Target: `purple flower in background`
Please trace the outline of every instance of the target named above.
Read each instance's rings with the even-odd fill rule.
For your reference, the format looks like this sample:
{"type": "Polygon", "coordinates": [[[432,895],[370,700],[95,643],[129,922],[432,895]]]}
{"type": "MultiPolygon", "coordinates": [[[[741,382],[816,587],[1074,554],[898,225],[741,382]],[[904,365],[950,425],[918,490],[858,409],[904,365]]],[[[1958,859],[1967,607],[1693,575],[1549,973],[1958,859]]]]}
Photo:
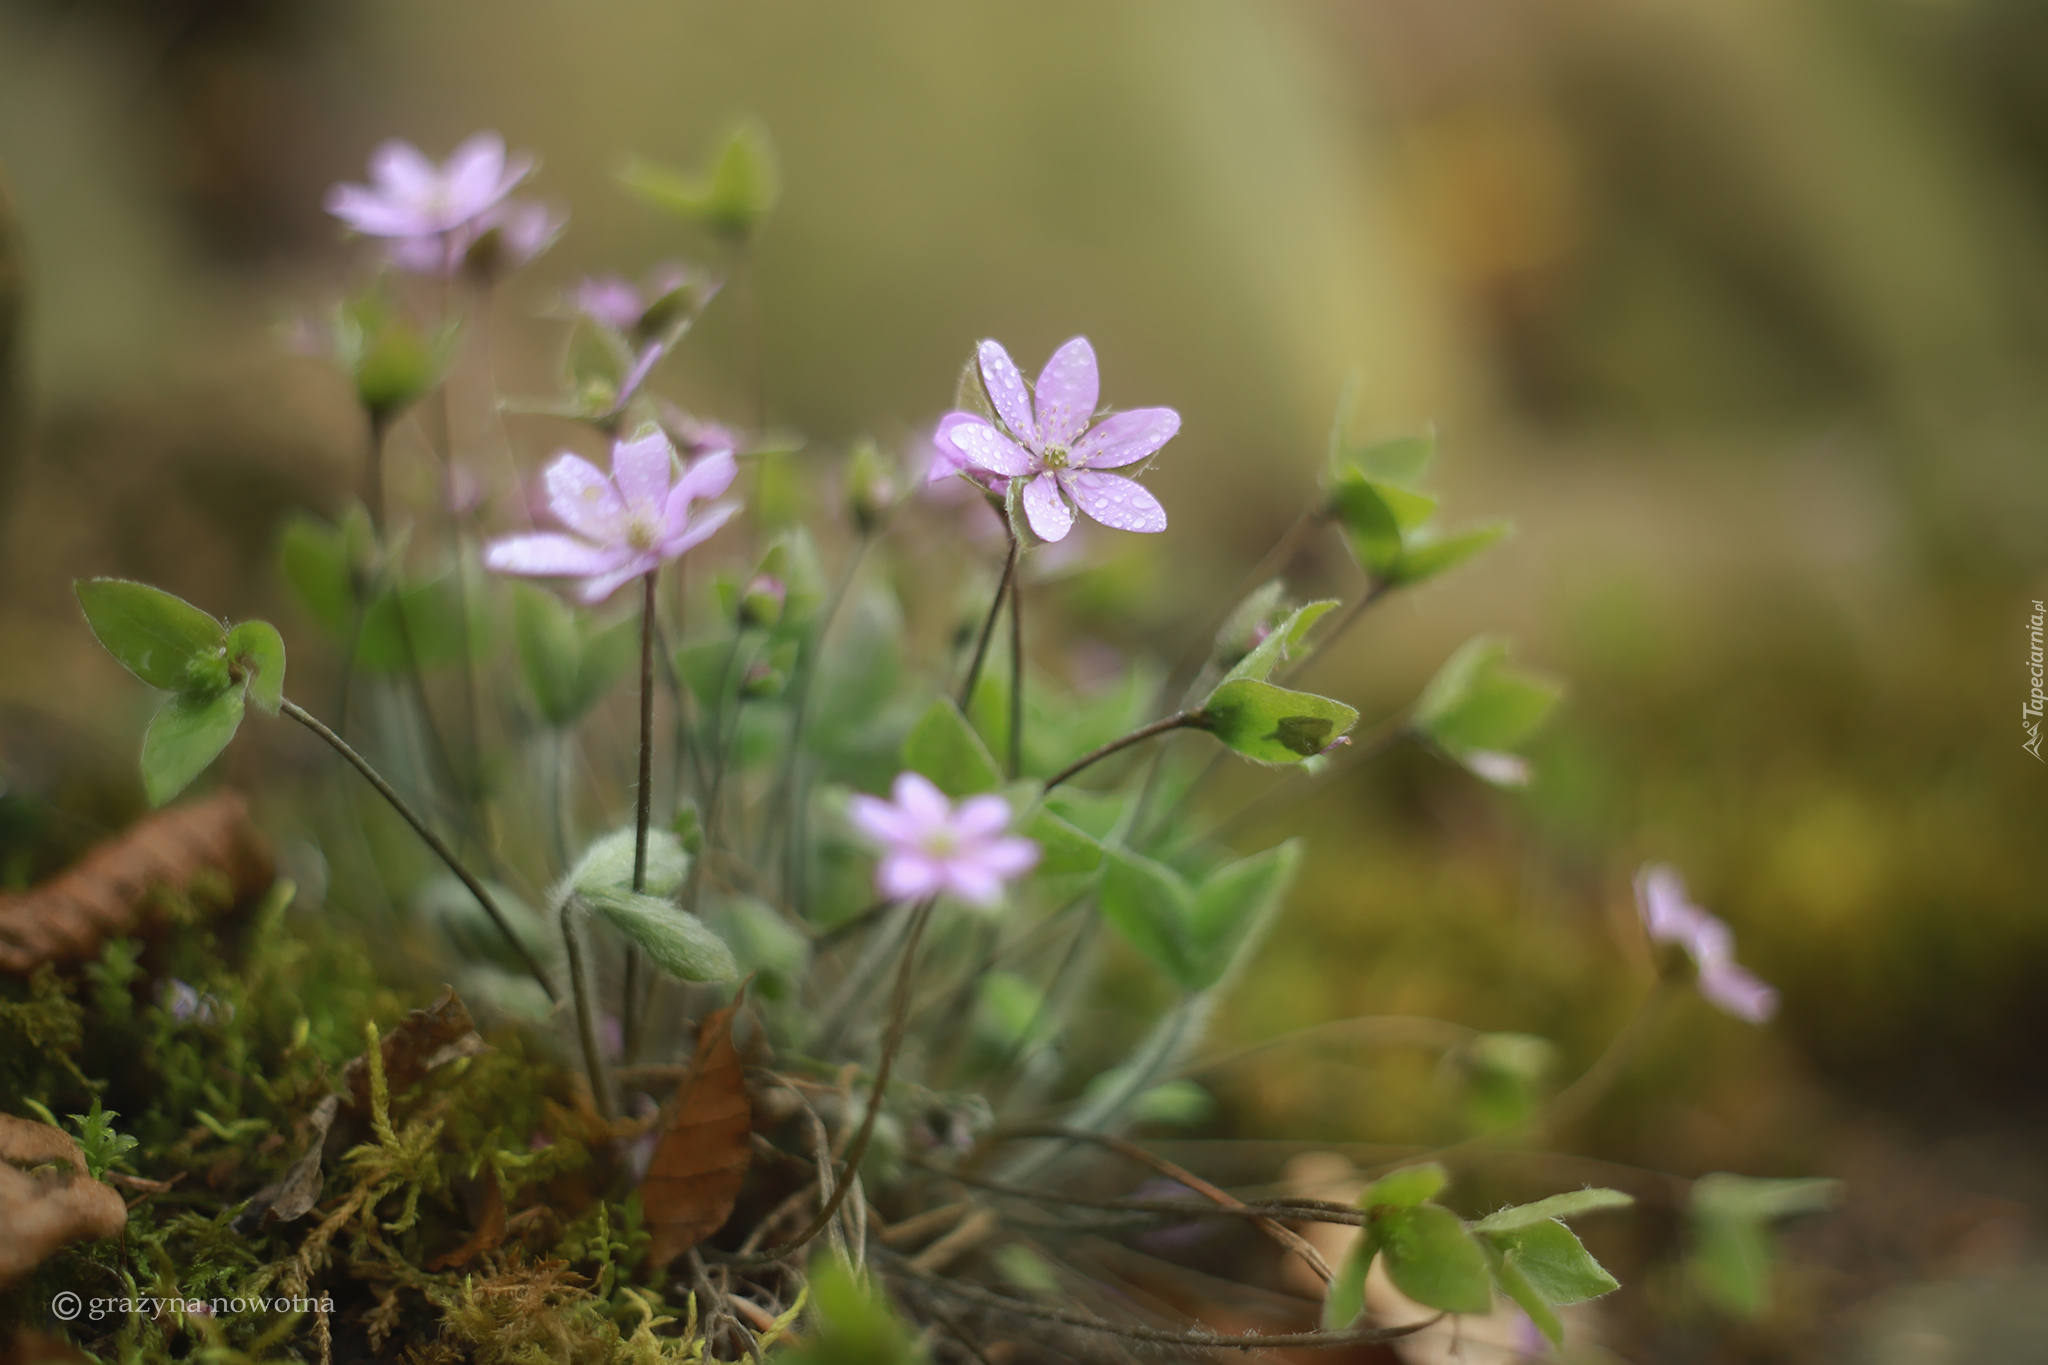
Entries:
{"type": "Polygon", "coordinates": [[[508,156],[504,140],[495,132],[482,132],[467,140],[439,167],[411,143],[395,139],[379,144],[368,161],[372,184],[336,184],[324,200],[328,212],[362,235],[400,239],[438,238],[470,224],[500,203],[533,168],[533,158],[526,154],[508,156]]]}
{"type": "Polygon", "coordinates": [[[234,1007],[207,992],[202,992],[181,979],[169,978],[159,990],[159,1003],[176,1022],[210,1025],[231,1023],[235,1015],[234,1007]]]}
{"type": "Polygon", "coordinates": [[[722,281],[684,263],[669,261],[656,266],[639,286],[615,273],[586,277],[572,292],[568,301],[576,313],[625,334],[663,330],[661,324],[686,320],[718,294],[722,281]],[[663,307],[686,289],[690,291],[687,308],[663,307]]]}
{"type": "Polygon", "coordinates": [[[1158,500],[1133,480],[1100,471],[1134,464],[1155,454],[1179,429],[1179,415],[1169,408],[1146,408],[1117,413],[1090,427],[1100,394],[1096,357],[1086,337],[1076,337],[1061,346],[1046,364],[1034,389],[1029,389],[1005,348],[990,339],[979,343],[979,370],[1001,426],[969,413],[948,414],[933,439],[940,453],[932,477],[957,457],[958,464],[944,471],[977,473],[1003,480],[1028,478],[1022,497],[1026,517],[1038,539],[1054,543],[1069,534],[1076,507],[1107,527],[1149,533],[1165,531],[1168,519],[1158,500]]]}
{"type": "Polygon", "coordinates": [[[1725,922],[1690,902],[1682,879],[1676,870],[1665,864],[1647,864],[1637,872],[1634,883],[1639,912],[1652,942],[1678,944],[1697,965],[1697,985],[1702,995],[1724,1012],[1753,1023],[1763,1023],[1775,1013],[1779,997],[1776,990],[1734,961],[1732,932],[1725,922]]]}
{"type": "Polygon", "coordinates": [[[570,300],[575,312],[622,332],[635,327],[645,310],[645,304],[637,287],[618,274],[585,277],[573,291],[570,300]]]}
{"type": "Polygon", "coordinates": [[[934,784],[916,772],[904,771],[896,777],[890,802],[871,795],[855,795],[850,806],[851,823],[885,852],[875,874],[878,893],[893,899],[917,899],[947,892],[971,904],[988,908],[1000,900],[1003,883],[1026,872],[1037,863],[1041,851],[1032,840],[1004,834],[1013,816],[1008,801],[992,794],[970,797],[956,808],[934,784]]]}
{"type": "Polygon", "coordinates": [[[614,444],[610,476],[574,454],[564,452],[545,470],[549,511],[574,534],[544,533],[509,537],[492,543],[486,554],[486,566],[497,572],[527,576],[582,578],[581,600],[600,603],[628,580],[650,572],[709,538],[738,508],[726,502],[692,512],[692,503],[717,497],[729,487],[737,471],[730,451],[715,452],[689,466],[679,479],[673,479],[674,449],[665,434],[652,426],[614,444]]]}

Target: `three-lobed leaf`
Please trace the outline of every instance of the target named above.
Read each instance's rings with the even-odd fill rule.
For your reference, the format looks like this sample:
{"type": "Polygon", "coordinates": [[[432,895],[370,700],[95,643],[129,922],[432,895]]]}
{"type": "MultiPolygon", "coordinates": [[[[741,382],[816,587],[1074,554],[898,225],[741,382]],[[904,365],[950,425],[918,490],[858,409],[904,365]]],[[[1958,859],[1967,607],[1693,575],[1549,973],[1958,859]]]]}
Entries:
{"type": "Polygon", "coordinates": [[[1412,721],[1414,728],[1452,756],[1478,764],[1482,776],[1499,755],[1522,744],[1547,717],[1563,694],[1556,681],[1512,665],[1505,640],[1488,634],[1469,641],[1443,665],[1418,699],[1412,721]]]}
{"type": "Polygon", "coordinates": [[[148,585],[121,579],[99,578],[79,581],[74,586],[89,625],[99,642],[128,670],[151,687],[170,692],[211,695],[229,686],[227,663],[228,632],[221,622],[186,601],[148,585]]]}
{"type": "Polygon", "coordinates": [[[1335,1331],[1348,1329],[1365,1309],[1365,1285],[1372,1261],[1380,1249],[1377,1234],[1372,1226],[1362,1227],[1337,1267],[1326,1290],[1321,1325],[1326,1330],[1335,1331]]]}
{"type": "Polygon", "coordinates": [[[1359,1208],[1367,1210],[1379,1207],[1413,1207],[1433,1198],[1447,1186],[1450,1174],[1442,1164],[1435,1162],[1423,1162],[1393,1171],[1381,1177],[1363,1190],[1356,1201],[1359,1208]]]}
{"type": "Polygon", "coordinates": [[[1292,612],[1269,632],[1263,640],[1232,667],[1223,679],[1224,683],[1246,678],[1264,682],[1306,636],[1315,623],[1325,614],[1340,604],[1334,599],[1323,599],[1303,605],[1292,612]]]}
{"type": "Polygon", "coordinates": [[[1690,1274],[1704,1296],[1721,1309],[1745,1317],[1757,1316],[1768,1306],[1774,1250],[1770,1223],[1775,1219],[1827,1209],[1839,1199],[1840,1182],[1826,1179],[1762,1179],[1715,1172],[1694,1181],[1690,1211],[1692,1246],[1689,1262],[1690,1274]]]}
{"type": "Polygon", "coordinates": [[[1506,1263],[1515,1269],[1547,1304],[1566,1305],[1598,1297],[1619,1288],[1618,1281],[1599,1264],[1567,1226],[1552,1217],[1511,1229],[1483,1234],[1502,1254],[1506,1263]]]}
{"type": "Polygon", "coordinates": [[[1169,867],[1123,848],[1110,848],[1098,897],[1104,918],[1144,956],[1185,989],[1197,990],[1200,972],[1189,936],[1189,923],[1193,913],[1193,894],[1185,879],[1169,867]]]}
{"type": "Polygon", "coordinates": [[[1389,1277],[1397,1288],[1417,1303],[1455,1313],[1484,1313],[1491,1308],[1491,1271],[1484,1251],[1452,1211],[1437,1204],[1421,1203],[1391,1210],[1376,1221],[1376,1230],[1389,1277]]]}
{"type": "Polygon", "coordinates": [[[1303,840],[1295,839],[1224,866],[1212,873],[1194,891],[1188,928],[1195,988],[1205,989],[1219,984],[1254,950],[1280,907],[1298,871],[1304,850],[1303,840]]]}
{"type": "Polygon", "coordinates": [[[559,729],[572,725],[591,709],[631,666],[639,645],[639,624],[630,617],[595,631],[584,625],[573,610],[556,595],[522,582],[513,584],[513,633],[522,673],[545,721],[559,729]]]}
{"type": "Polygon", "coordinates": [[[665,971],[682,980],[701,982],[731,980],[738,975],[737,961],[729,946],[701,920],[661,897],[612,888],[582,893],[585,902],[640,948],[665,971]]]}
{"type": "Polygon", "coordinates": [[[1218,686],[1201,708],[1197,724],[1233,750],[1253,761],[1276,764],[1296,763],[1319,754],[1343,737],[1356,723],[1359,713],[1348,705],[1310,693],[1294,691],[1249,678],[1238,678],[1218,686]]]}
{"type": "Polygon", "coordinates": [[[757,124],[743,123],[733,130],[707,173],[679,172],[635,159],[618,176],[625,189],[650,205],[726,236],[744,238],[756,232],[779,201],[780,181],[776,156],[767,132],[757,124]]]}

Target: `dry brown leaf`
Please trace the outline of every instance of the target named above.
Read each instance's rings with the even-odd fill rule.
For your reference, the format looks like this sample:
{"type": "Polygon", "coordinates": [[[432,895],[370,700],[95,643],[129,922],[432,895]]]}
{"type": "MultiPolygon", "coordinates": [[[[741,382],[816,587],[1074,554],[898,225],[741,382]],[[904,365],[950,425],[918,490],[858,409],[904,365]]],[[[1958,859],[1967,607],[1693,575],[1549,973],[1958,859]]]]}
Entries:
{"type": "Polygon", "coordinates": [[[75,865],[23,893],[0,894],[0,973],[26,975],[46,962],[62,966],[95,958],[105,940],[128,935],[150,936],[166,928],[166,909],[158,891],[190,892],[203,878],[223,879],[237,905],[253,899],[271,884],[275,870],[267,847],[250,822],[245,799],[236,792],[221,792],[211,798],[151,815],[114,838],[95,846],[75,865]]]}
{"type": "MultiPolygon", "coordinates": [[[[389,1094],[395,1097],[405,1092],[441,1064],[480,1052],[484,1046],[465,1007],[451,988],[444,987],[442,995],[427,1009],[412,1011],[380,1039],[380,1050],[389,1094]]],[[[352,1103],[360,1113],[370,1112],[370,1077],[366,1052],[347,1064],[342,1078],[352,1103]]]]}
{"type": "Polygon", "coordinates": [[[125,1228],[128,1214],[119,1191],[88,1176],[86,1161],[74,1140],[51,1126],[0,1114],[0,1231],[0,1289],[10,1285],[61,1247],[76,1240],[119,1236],[125,1228]],[[30,1173],[21,1166],[46,1168],[30,1173]]]}
{"type": "Polygon", "coordinates": [[[0,1340],[0,1365],[92,1365],[93,1358],[78,1349],[47,1335],[23,1327],[15,1333],[11,1340],[0,1340]]]}
{"type": "Polygon", "coordinates": [[[751,1159],[751,1109],[741,1061],[732,1039],[732,1023],[741,1001],[709,1015],[701,1022],[690,1073],[680,1084],[673,1105],[674,1117],[657,1146],[640,1187],[645,1222],[652,1235],[649,1252],[652,1266],[661,1267],[717,1231],[728,1220],[746,1177],[751,1159]]]}
{"type": "Polygon", "coordinates": [[[293,1221],[305,1215],[317,1203],[324,1184],[322,1165],[323,1148],[341,1102],[340,1095],[328,1095],[316,1108],[309,1120],[310,1132],[306,1148],[280,1181],[257,1192],[233,1221],[234,1230],[247,1234],[275,1224],[293,1221]]]}
{"type": "Polygon", "coordinates": [[[502,1190],[495,1171],[486,1170],[484,1202],[471,1237],[461,1246],[430,1261],[426,1269],[436,1272],[465,1265],[481,1253],[494,1250],[503,1242],[507,1232],[507,1213],[502,1190]]]}

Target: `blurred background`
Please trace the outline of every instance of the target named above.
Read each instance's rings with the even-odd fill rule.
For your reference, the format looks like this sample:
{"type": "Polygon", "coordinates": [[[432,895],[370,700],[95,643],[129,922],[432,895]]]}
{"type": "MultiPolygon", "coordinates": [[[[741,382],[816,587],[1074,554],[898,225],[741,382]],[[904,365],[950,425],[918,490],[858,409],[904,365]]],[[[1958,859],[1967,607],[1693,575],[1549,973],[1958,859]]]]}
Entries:
{"type": "MultiPolygon", "coordinates": [[[[1438,486],[1454,519],[1513,516],[1519,536],[1474,566],[1374,614],[1316,680],[1375,716],[1398,709],[1458,641],[1490,628],[1572,687],[1526,794],[1497,793],[1421,753],[1400,753],[1246,838],[1312,835],[1312,870],[1222,1029],[1241,1042],[1339,1015],[1419,1013],[1554,1039],[1564,1077],[1596,1056],[1644,990],[1627,878],[1645,858],[1675,862],[1786,1003],[1761,1031],[1683,997],[1657,1016],[1622,1083],[1575,1126],[1568,1147],[1629,1167],[1846,1178],[1843,1210],[1793,1228],[1774,1305],[1753,1323],[1715,1316],[1671,1273],[1640,1275],[1599,1310],[1606,1344],[1630,1361],[2048,1359],[2037,1311],[2048,1204],[2048,772],[2022,750],[2028,616],[2048,588],[2048,10],[2028,0],[1126,0],[1030,4],[469,0],[0,0],[0,834],[12,883],[140,806],[130,755],[147,703],[81,630],[68,580],[87,572],[141,576],[232,616],[279,606],[271,570],[279,517],[297,505],[332,513],[353,486],[363,431],[342,378],[277,346],[279,321],[328,304],[365,269],[319,204],[388,135],[441,154],[485,126],[542,156],[534,191],[574,211],[564,241],[516,283],[499,320],[503,388],[543,391],[562,332],[526,321],[586,270],[638,271],[693,244],[614,186],[624,156],[697,164],[734,116],[758,116],[780,147],[786,192],[754,260],[769,422],[805,435],[822,468],[863,432],[907,453],[945,407],[971,342],[999,336],[1030,373],[1069,334],[1092,336],[1111,403],[1178,407],[1185,424],[1149,481],[1173,512],[1168,536],[1095,540],[1038,652],[1049,660],[1092,635],[1177,652],[1309,500],[1338,393],[1356,375],[1359,435],[1438,429],[1438,486]]],[[[1269,1152],[1434,1140],[1446,1120],[1429,1059],[1334,1052],[1216,1073],[1209,1137],[1270,1140],[1269,1152]]],[[[665,380],[708,416],[747,422],[735,309],[716,305],[665,380]]],[[[1652,1267],[1681,1236],[1667,1209],[1595,1249],[1652,1267]]],[[[1335,542],[1308,558],[1303,589],[1351,586],[1335,542]]],[[[514,422],[514,449],[537,464],[561,429],[514,422]]]]}

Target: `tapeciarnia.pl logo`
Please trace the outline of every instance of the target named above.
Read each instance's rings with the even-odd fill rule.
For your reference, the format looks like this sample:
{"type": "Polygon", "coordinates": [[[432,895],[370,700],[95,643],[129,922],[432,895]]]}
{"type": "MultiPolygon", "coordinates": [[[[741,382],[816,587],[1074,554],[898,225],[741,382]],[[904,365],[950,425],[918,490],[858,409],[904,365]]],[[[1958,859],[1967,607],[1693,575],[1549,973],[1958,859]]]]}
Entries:
{"type": "Polygon", "coordinates": [[[2048,609],[2040,599],[2032,602],[2033,613],[2030,617],[2028,667],[2031,678],[2030,696],[2023,706],[2022,723],[2027,737],[2022,748],[2040,761],[2045,761],[2041,751],[2042,735],[2041,730],[2044,707],[2048,707],[2048,695],[2044,695],[2044,618],[2048,618],[2048,609]]]}

